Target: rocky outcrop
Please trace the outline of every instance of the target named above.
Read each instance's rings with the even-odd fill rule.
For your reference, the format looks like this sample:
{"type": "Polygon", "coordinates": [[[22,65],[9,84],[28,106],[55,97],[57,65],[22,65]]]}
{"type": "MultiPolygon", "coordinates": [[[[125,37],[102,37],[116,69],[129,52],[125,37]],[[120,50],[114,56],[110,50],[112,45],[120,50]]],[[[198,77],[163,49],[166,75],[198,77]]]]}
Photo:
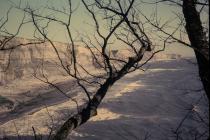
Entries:
{"type": "MultiPolygon", "coordinates": [[[[16,79],[20,79],[24,77],[30,76],[34,73],[40,71],[41,68],[45,73],[59,74],[59,73],[56,69],[55,71],[55,67],[59,67],[57,65],[58,61],[57,57],[49,43],[45,43],[43,44],[23,46],[18,47],[13,50],[4,51],[0,51],[0,85],[2,85],[16,79]]],[[[13,38],[7,45],[15,46],[15,45],[28,43],[33,41],[35,40],[31,40],[22,38],[13,38]]],[[[55,43],[58,48],[59,52],[61,55],[62,59],[65,59],[66,55],[64,52],[66,52],[67,44],[57,42],[55,43]]]]}
{"type": "MultiPolygon", "coordinates": [[[[30,78],[34,73],[44,73],[50,76],[62,75],[66,74],[60,65],[60,62],[56,53],[54,49],[49,42],[45,42],[47,43],[33,45],[21,46],[16,48],[12,51],[0,51],[0,85],[3,85],[13,80],[28,77],[30,78]]],[[[93,58],[89,50],[83,47],[76,46],[76,51],[77,59],[78,63],[84,67],[89,70],[100,69],[101,67],[93,58]]],[[[64,65],[66,66],[70,65],[71,61],[71,57],[72,53],[69,44],[57,42],[54,43],[58,51],[64,65]]],[[[132,52],[123,48],[122,50],[110,50],[109,57],[115,58],[122,59],[126,61],[131,55],[132,57],[132,52]]],[[[28,39],[20,38],[14,38],[6,45],[10,46],[14,46],[20,44],[25,44],[31,42],[37,42],[37,40],[28,39]]],[[[175,54],[167,54],[161,53],[154,56],[154,60],[163,59],[178,59],[182,56],[175,54]]],[[[99,63],[103,65],[103,59],[100,53],[92,48],[99,62],[99,63]]],[[[148,52],[145,56],[144,60],[146,60],[151,56],[148,52]]],[[[0,39],[2,38],[0,35],[0,39]]]]}

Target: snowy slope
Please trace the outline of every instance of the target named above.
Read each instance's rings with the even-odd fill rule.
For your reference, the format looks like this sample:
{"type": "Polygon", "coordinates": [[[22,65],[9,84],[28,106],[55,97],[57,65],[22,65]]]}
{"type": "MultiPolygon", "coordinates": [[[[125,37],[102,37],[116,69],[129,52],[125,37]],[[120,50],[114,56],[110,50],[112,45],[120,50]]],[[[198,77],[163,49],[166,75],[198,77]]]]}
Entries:
{"type": "MultiPolygon", "coordinates": [[[[148,136],[148,140],[174,140],[176,135],[173,133],[183,118],[189,111],[188,109],[194,105],[196,111],[201,113],[205,112],[208,113],[208,105],[203,95],[203,91],[200,90],[202,87],[198,77],[197,66],[183,59],[179,59],[177,60],[164,60],[151,63],[149,69],[145,72],[137,71],[128,75],[116,83],[108,93],[105,99],[101,105],[97,116],[91,119],[89,122],[75,130],[70,136],[71,140],[143,140],[145,136],[148,136]]],[[[1,136],[6,134],[14,138],[17,133],[14,124],[18,130],[18,133],[26,138],[32,138],[32,125],[37,131],[37,133],[45,135],[49,131],[48,128],[49,124],[52,124],[52,120],[56,122],[59,121],[74,112],[75,104],[70,101],[62,100],[54,104],[46,104],[47,108],[39,109],[34,112],[24,113],[15,118],[3,123],[0,127],[1,136]],[[63,117],[59,116],[63,113],[63,117]]],[[[192,140],[193,135],[192,132],[193,127],[197,132],[202,133],[205,131],[205,127],[199,123],[192,120],[193,115],[190,115],[184,122],[181,135],[183,136],[185,140],[192,140]]],[[[79,93],[77,90],[78,96],[74,98],[80,98],[80,101],[83,102],[79,93]]],[[[33,104],[34,108],[36,108],[37,104],[33,104]]],[[[200,138],[204,140],[206,138],[200,138]]],[[[10,117],[11,115],[6,116],[10,117]]]]}

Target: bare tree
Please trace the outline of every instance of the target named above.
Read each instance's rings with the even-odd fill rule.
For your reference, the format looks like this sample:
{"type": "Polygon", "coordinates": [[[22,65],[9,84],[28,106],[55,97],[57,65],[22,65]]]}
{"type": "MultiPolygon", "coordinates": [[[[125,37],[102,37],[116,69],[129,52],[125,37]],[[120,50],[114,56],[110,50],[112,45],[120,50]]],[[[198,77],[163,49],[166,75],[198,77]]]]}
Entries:
{"type": "MultiPolygon", "coordinates": [[[[160,24],[160,22],[156,20],[152,20],[147,17],[147,16],[143,15],[146,19],[152,26],[156,28],[162,33],[168,36],[170,41],[169,43],[173,42],[173,41],[185,46],[192,48],[194,50],[197,60],[199,71],[199,75],[203,85],[205,91],[208,98],[208,100],[210,95],[209,90],[209,41],[207,35],[208,37],[208,23],[206,23],[202,22],[201,17],[203,13],[204,9],[208,9],[209,7],[209,1],[207,0],[176,0],[178,1],[172,0],[157,0],[159,1],[154,1],[148,2],[144,1],[143,3],[151,4],[155,4],[162,3],[167,5],[165,6],[172,5],[178,7],[180,7],[182,11],[182,15],[176,13],[177,17],[180,21],[180,22],[177,27],[172,27],[177,29],[177,31],[180,31],[180,37],[175,36],[174,33],[170,33],[164,29],[171,21],[168,21],[163,24],[160,24]],[[182,39],[184,33],[188,36],[190,42],[188,44],[188,41],[182,39]],[[182,28],[186,28],[184,32],[182,28]],[[205,23],[207,27],[204,27],[205,23]]],[[[157,16],[156,19],[158,18],[157,16]]]]}
{"type": "MultiPolygon", "coordinates": [[[[26,23],[32,22],[36,30],[34,34],[39,34],[39,37],[35,36],[39,41],[38,43],[48,43],[50,44],[56,54],[59,61],[59,65],[67,74],[75,80],[77,84],[83,91],[87,98],[87,102],[79,110],[79,106],[76,114],[68,117],[58,130],[55,135],[51,136],[53,140],[61,140],[66,139],[72,130],[87,122],[92,117],[97,115],[97,110],[102,101],[111,87],[119,80],[127,74],[140,69],[151,60],[154,55],[164,50],[166,46],[172,39],[180,43],[193,48],[197,54],[198,63],[201,63],[199,68],[202,69],[200,76],[206,78],[206,72],[202,70],[207,68],[206,62],[208,54],[204,51],[208,44],[202,43],[206,45],[200,48],[200,44],[195,43],[208,39],[204,37],[194,43],[189,44],[174,36],[174,34],[180,29],[176,27],[172,33],[168,33],[161,27],[153,23],[145,16],[141,13],[136,5],[137,0],[109,0],[105,1],[101,0],[82,0],[82,3],[92,20],[95,33],[92,38],[86,35],[82,35],[82,39],[78,42],[81,44],[88,50],[91,55],[93,64],[98,66],[95,68],[101,73],[99,74],[94,72],[83,66],[77,53],[77,41],[72,30],[72,16],[77,9],[73,7],[71,0],[67,0],[68,4],[68,8],[63,10],[57,9],[53,7],[45,7],[54,13],[59,13],[65,15],[66,19],[62,20],[51,14],[47,15],[39,12],[39,9],[34,9],[29,6],[23,9],[24,13],[31,17],[31,21],[26,21],[23,19],[21,26],[26,23]],[[68,60],[64,60],[61,53],[56,45],[50,37],[48,33],[48,28],[51,23],[55,23],[65,28],[69,42],[67,46],[67,50],[69,55],[68,60]],[[163,42],[164,42],[163,48],[154,52],[153,48],[154,48],[147,30],[145,26],[149,24],[157,28],[167,35],[163,42]],[[113,47],[115,51],[119,44],[112,42],[119,42],[130,51],[129,55],[123,58],[117,55],[116,52],[112,55],[113,47]],[[152,55],[145,61],[142,60],[146,52],[152,52],[152,55]],[[146,22],[141,20],[140,15],[142,15],[146,18],[146,22]],[[200,60],[200,54],[202,54],[202,60],[200,60]],[[94,87],[94,90],[90,90],[90,87],[94,87]]],[[[42,72],[42,78],[36,77],[40,80],[52,86],[67,97],[72,98],[68,94],[48,80],[48,79],[42,72]]],[[[25,44],[21,44],[10,47],[5,47],[5,40],[2,40],[0,46],[0,50],[12,50],[16,47],[30,45],[30,43],[36,43],[38,42],[32,42],[25,44]]],[[[190,24],[187,28],[189,33],[195,35],[190,24]]],[[[195,15],[186,15],[186,22],[190,17],[195,15]]],[[[10,38],[14,38],[18,34],[10,35],[10,38]]],[[[208,84],[208,80],[204,79],[202,81],[208,84]]],[[[2,25],[0,29],[6,24],[6,20],[2,25]]],[[[184,10],[189,11],[187,5],[184,10]]],[[[204,31],[202,31],[200,35],[204,35],[204,31]]],[[[37,135],[34,128],[34,135],[37,135]]],[[[195,38],[189,39],[193,41],[195,38]]],[[[121,50],[119,49],[117,53],[121,50]]]]}
{"type": "MultiPolygon", "coordinates": [[[[144,14],[140,10],[140,12],[150,24],[163,34],[167,36],[162,38],[169,38],[167,43],[169,44],[177,42],[181,45],[192,48],[194,51],[197,61],[199,71],[199,75],[204,88],[205,94],[209,102],[209,94],[210,96],[209,89],[209,38],[208,40],[209,32],[209,23],[205,23],[204,19],[202,19],[202,15],[208,18],[206,15],[205,10],[208,10],[209,6],[209,0],[176,0],[178,1],[172,0],[158,0],[156,1],[143,1],[143,3],[156,5],[156,8],[159,3],[164,4],[164,6],[173,6],[177,7],[181,9],[181,14],[175,12],[176,18],[180,21],[177,25],[177,27],[171,26],[170,22],[174,22],[171,19],[161,24],[161,22],[157,19],[161,18],[157,16],[157,11],[153,14],[157,17],[150,18],[144,14]],[[170,32],[168,28],[176,29],[175,32],[170,32]],[[183,39],[185,35],[189,40],[183,39]],[[178,35],[174,35],[176,31],[178,35]]],[[[209,127],[209,123],[204,121],[209,120],[209,116],[202,115],[197,112],[193,107],[187,113],[185,117],[184,116],[177,128],[173,133],[176,135],[176,139],[185,139],[181,135],[182,132],[179,130],[184,128],[183,124],[184,124],[191,114],[194,118],[198,118],[193,121],[201,123],[205,127],[204,132],[200,134],[196,131],[190,135],[194,135],[195,139],[209,139],[208,132],[209,127]]]]}
{"type": "Polygon", "coordinates": [[[186,25],[186,30],[192,47],[194,48],[198,64],[199,70],[199,74],[204,87],[204,89],[209,100],[210,97],[209,88],[209,86],[209,62],[209,42],[207,38],[206,33],[203,28],[200,16],[200,13],[197,11],[196,6],[197,3],[201,5],[209,5],[208,1],[200,2],[196,0],[184,0],[182,5],[184,17],[185,17],[186,25]]]}
{"type": "Polygon", "coordinates": [[[25,8],[24,11],[30,15],[33,23],[39,33],[43,37],[43,41],[49,42],[57,55],[61,66],[69,76],[73,77],[84,92],[88,100],[86,104],[74,115],[69,117],[59,129],[53,138],[53,140],[61,140],[66,139],[69,134],[72,130],[85,123],[93,116],[97,115],[97,109],[110,88],[120,79],[129,73],[141,68],[143,66],[157,53],[163,50],[163,49],[156,52],[145,62],[141,62],[144,55],[147,51],[152,51],[152,44],[149,37],[148,37],[144,28],[144,23],[138,18],[138,14],[134,6],[136,1],[134,0],[113,0],[115,1],[82,0],[82,3],[86,10],[92,18],[95,29],[94,41],[87,36],[86,36],[80,41],[90,52],[95,63],[99,65],[100,72],[101,70],[103,75],[98,75],[84,67],[78,60],[79,59],[76,50],[77,46],[74,39],[71,28],[72,15],[75,11],[72,6],[71,0],[68,0],[69,9],[68,12],[52,8],[49,8],[55,12],[64,13],[68,18],[66,22],[49,15],[42,15],[35,10],[29,7],[25,8]],[[61,25],[66,29],[70,42],[69,49],[71,56],[66,64],[62,58],[55,44],[49,37],[47,33],[47,28],[51,22],[55,22],[61,25]],[[110,50],[111,47],[117,48],[111,44],[113,40],[123,43],[130,51],[130,55],[125,58],[117,57],[112,57],[110,50]],[[99,21],[99,16],[106,21],[106,26],[103,26],[103,22],[99,21]],[[46,20],[47,22],[45,26],[41,25],[38,21],[46,20]],[[94,91],[89,90],[88,86],[96,87],[94,91]],[[91,78],[86,79],[83,75],[84,73],[91,78]],[[102,29],[106,27],[107,29],[105,33],[102,29]]]}

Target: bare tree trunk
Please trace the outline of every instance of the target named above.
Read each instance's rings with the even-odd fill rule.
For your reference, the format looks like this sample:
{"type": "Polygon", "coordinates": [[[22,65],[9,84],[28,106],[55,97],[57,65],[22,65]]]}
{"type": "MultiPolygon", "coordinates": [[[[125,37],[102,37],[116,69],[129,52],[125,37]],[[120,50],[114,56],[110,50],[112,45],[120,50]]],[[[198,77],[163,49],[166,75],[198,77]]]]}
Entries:
{"type": "Polygon", "coordinates": [[[75,115],[71,117],[64,123],[56,134],[53,138],[53,140],[65,140],[68,136],[71,131],[81,125],[88,121],[90,118],[97,115],[97,109],[102,100],[110,87],[113,85],[114,81],[111,79],[107,79],[107,80],[101,87],[97,92],[93,98],[89,103],[82,111],[75,115]]]}
{"type": "Polygon", "coordinates": [[[194,49],[198,64],[199,71],[199,75],[201,79],[205,91],[208,98],[209,99],[210,98],[209,87],[209,43],[207,39],[206,34],[203,29],[201,21],[200,16],[196,9],[196,0],[183,0],[183,13],[185,18],[186,24],[186,30],[190,41],[192,46],[194,49]]]}
{"type": "Polygon", "coordinates": [[[106,80],[106,81],[98,90],[92,99],[86,107],[79,113],[69,118],[61,127],[58,131],[53,138],[53,140],[65,140],[68,136],[70,132],[79,126],[85,123],[92,117],[97,115],[97,109],[100,104],[105,96],[107,92],[112,85],[117,81],[127,74],[130,69],[134,66],[134,64],[142,60],[143,56],[146,51],[148,47],[149,46],[142,48],[141,49],[138,56],[132,57],[129,59],[128,63],[124,65],[122,69],[117,73],[116,73],[112,76],[106,80]]]}

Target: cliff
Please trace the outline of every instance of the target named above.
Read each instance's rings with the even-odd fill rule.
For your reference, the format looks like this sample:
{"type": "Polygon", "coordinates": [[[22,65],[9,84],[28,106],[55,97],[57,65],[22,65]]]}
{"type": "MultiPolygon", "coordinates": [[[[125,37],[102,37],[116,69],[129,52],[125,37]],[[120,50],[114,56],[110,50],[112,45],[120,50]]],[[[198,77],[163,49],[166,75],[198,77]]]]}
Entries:
{"type": "MultiPolygon", "coordinates": [[[[24,46],[20,46],[16,48],[13,50],[4,51],[0,51],[0,84],[3,84],[16,79],[20,79],[24,77],[29,77],[31,76],[38,71],[42,70],[48,74],[52,74],[56,75],[62,73],[55,69],[55,67],[58,67],[58,61],[57,56],[52,47],[49,43],[44,43],[42,44],[36,44],[24,46]]],[[[60,43],[59,42],[55,42],[56,45],[59,52],[61,56],[61,58],[65,60],[67,56],[67,51],[66,51],[68,44],[60,43]]],[[[9,42],[7,47],[14,45],[12,46],[14,46],[18,44],[26,44],[24,43],[34,42],[34,40],[30,40],[22,38],[14,38],[9,42]]]]}
{"type": "MultiPolygon", "coordinates": [[[[57,55],[54,49],[50,43],[48,42],[41,44],[36,44],[18,47],[11,51],[0,51],[0,86],[16,79],[20,79],[24,77],[28,77],[30,79],[33,74],[38,73],[44,73],[49,76],[56,76],[61,75],[65,76],[66,74],[62,68],[61,68],[59,60],[57,55]]],[[[80,65],[83,65],[87,69],[91,70],[100,68],[96,65],[91,55],[90,51],[83,47],[76,46],[77,59],[80,65]]],[[[71,52],[69,44],[58,42],[53,42],[65,66],[70,65],[71,52]]],[[[112,50],[110,53],[111,57],[116,57],[121,58],[126,60],[132,53],[128,50],[112,50]]],[[[6,47],[13,46],[20,44],[25,44],[31,42],[37,42],[37,40],[26,39],[22,38],[15,37],[9,42],[6,47]]],[[[161,53],[156,55],[155,55],[153,60],[166,59],[178,59],[182,56],[175,54],[167,54],[161,53]]],[[[97,56],[101,63],[104,63],[100,56],[97,50],[92,50],[97,53],[97,56]]],[[[144,58],[146,61],[151,55],[151,53],[147,53],[144,58]]],[[[0,36],[0,39],[2,39],[2,36],[0,36]]]]}

